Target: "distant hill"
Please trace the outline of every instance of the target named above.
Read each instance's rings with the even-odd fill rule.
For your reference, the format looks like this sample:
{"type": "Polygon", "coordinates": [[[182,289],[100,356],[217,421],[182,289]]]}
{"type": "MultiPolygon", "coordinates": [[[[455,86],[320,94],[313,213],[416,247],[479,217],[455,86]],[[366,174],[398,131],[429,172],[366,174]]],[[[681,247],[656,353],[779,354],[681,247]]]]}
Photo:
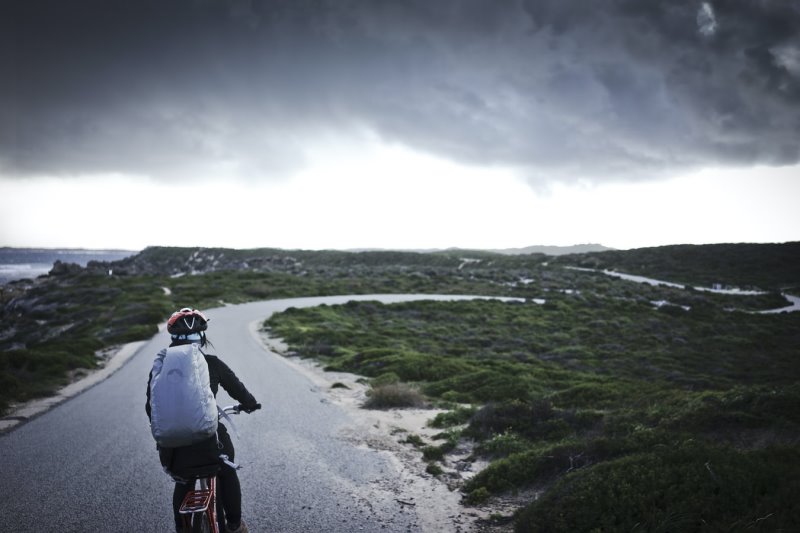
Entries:
{"type": "Polygon", "coordinates": [[[598,244],[578,244],[580,245],[562,246],[550,246],[538,245],[519,248],[512,248],[485,250],[495,253],[510,255],[532,254],[539,253],[552,256],[597,252],[611,251],[615,249],[598,244]]]}
{"type": "MultiPolygon", "coordinates": [[[[485,252],[506,255],[517,255],[540,254],[555,256],[616,250],[599,244],[578,244],[580,245],[560,246],[556,246],[536,245],[518,248],[490,249],[467,249],[461,248],[433,249],[412,249],[403,251],[418,253],[441,253],[446,252],[450,253],[465,252],[485,252]]],[[[347,251],[354,252],[390,251],[390,249],[380,249],[373,248],[369,249],[352,249],[347,251]]]]}

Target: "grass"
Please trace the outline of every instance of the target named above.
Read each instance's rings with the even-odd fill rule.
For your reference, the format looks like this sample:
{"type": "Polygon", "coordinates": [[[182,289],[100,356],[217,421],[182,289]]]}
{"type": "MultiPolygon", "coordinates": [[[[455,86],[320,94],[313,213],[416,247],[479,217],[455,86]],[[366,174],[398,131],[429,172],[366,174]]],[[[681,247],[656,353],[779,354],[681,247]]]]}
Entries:
{"type": "Polygon", "coordinates": [[[372,301],[289,311],[272,317],[265,325],[300,355],[317,358],[331,369],[344,370],[383,380],[415,384],[434,402],[455,407],[431,423],[452,430],[446,443],[422,447],[425,462],[443,461],[459,437],[476,440],[476,454],[490,459],[490,465],[464,485],[465,502],[479,503],[503,493],[534,487],[544,490],[543,498],[522,509],[514,518],[517,531],[667,530],[714,530],[789,524],[797,518],[796,506],[788,498],[800,482],[800,471],[793,467],[781,472],[771,454],[790,461],[800,450],[800,387],[796,383],[800,370],[800,314],[762,315],[728,311],[717,300],[692,294],[698,304],[691,311],[667,312],[638,299],[620,298],[615,286],[605,293],[557,295],[543,305],[491,301],[421,302],[384,305],[372,301]],[[743,490],[749,479],[760,488],[743,490]]]}

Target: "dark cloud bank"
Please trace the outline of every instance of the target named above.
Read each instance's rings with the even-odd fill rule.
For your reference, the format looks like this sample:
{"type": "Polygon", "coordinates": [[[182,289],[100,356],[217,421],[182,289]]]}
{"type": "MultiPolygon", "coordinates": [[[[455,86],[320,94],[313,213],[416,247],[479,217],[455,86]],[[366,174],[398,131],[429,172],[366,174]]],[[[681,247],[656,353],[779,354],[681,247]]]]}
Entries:
{"type": "Polygon", "coordinates": [[[532,179],[585,177],[596,179],[653,177],[664,171],[708,165],[794,164],[800,156],[800,3],[794,1],[738,0],[707,2],[664,0],[447,0],[228,0],[11,0],[3,3],[0,26],[2,79],[0,86],[0,176],[121,171],[160,177],[185,176],[226,165],[253,179],[268,178],[301,163],[307,140],[318,132],[344,136],[369,131],[387,140],[473,164],[518,166],[532,179]]]}

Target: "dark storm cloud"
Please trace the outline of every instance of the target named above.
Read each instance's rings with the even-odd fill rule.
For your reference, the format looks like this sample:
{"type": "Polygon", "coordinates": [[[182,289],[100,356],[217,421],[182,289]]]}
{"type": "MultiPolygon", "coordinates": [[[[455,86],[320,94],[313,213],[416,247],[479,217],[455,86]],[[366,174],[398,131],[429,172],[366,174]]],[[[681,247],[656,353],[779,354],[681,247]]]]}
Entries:
{"type": "Polygon", "coordinates": [[[4,5],[1,23],[3,82],[0,86],[0,171],[7,175],[62,174],[117,171],[161,177],[207,174],[225,170],[254,179],[273,176],[300,165],[316,133],[347,136],[370,130],[389,141],[473,164],[519,166],[533,179],[649,177],[670,169],[707,165],[792,164],[800,159],[800,6],[792,1],[730,0],[723,2],[531,0],[396,1],[362,0],[139,0],[15,0],[4,5]]]}

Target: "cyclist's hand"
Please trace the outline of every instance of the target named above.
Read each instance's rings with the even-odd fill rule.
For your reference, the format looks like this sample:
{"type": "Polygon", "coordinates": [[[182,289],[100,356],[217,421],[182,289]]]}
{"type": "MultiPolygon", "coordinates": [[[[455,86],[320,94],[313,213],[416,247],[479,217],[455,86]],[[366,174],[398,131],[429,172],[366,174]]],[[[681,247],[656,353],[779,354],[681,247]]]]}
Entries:
{"type": "Polygon", "coordinates": [[[255,403],[257,404],[247,405],[243,405],[241,406],[241,410],[249,414],[261,408],[261,404],[259,403],[255,403]]]}

